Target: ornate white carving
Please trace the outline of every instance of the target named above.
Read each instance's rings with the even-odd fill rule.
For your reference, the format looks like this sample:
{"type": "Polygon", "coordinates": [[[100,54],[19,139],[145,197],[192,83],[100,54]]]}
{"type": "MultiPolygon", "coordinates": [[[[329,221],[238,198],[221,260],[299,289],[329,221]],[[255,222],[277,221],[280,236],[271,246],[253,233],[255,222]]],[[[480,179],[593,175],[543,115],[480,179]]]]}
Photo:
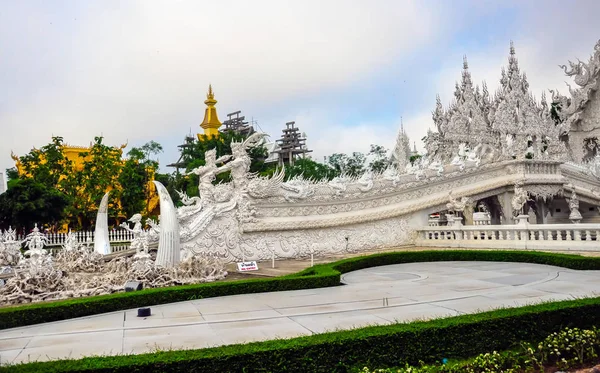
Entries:
{"type": "Polygon", "coordinates": [[[20,250],[21,242],[16,240],[16,233],[10,226],[9,229],[4,232],[0,231],[0,269],[0,273],[4,272],[11,271],[10,267],[17,265],[22,258],[22,255],[20,250]]]}
{"type": "Polygon", "coordinates": [[[411,153],[410,146],[410,141],[402,125],[398,133],[395,146],[392,151],[390,161],[390,165],[396,169],[403,170],[408,166],[410,166],[410,157],[411,153]]]}
{"type": "Polygon", "coordinates": [[[522,188],[523,182],[519,181],[514,184],[514,194],[511,203],[512,209],[515,216],[524,214],[522,210],[525,203],[529,201],[530,199],[528,195],[526,190],[522,188]]]}
{"type": "Polygon", "coordinates": [[[56,255],[55,263],[57,267],[68,272],[99,272],[104,262],[103,255],[94,249],[91,248],[78,242],[76,235],[70,231],[60,251],[56,255]]]}
{"type": "Polygon", "coordinates": [[[314,184],[311,180],[304,179],[302,176],[298,176],[291,179],[286,182],[281,184],[281,187],[284,191],[284,199],[289,202],[294,202],[298,200],[303,200],[314,195],[315,191],[314,184]]]}
{"type": "Polygon", "coordinates": [[[95,231],[94,238],[94,250],[100,254],[105,255],[110,253],[110,242],[108,228],[108,200],[110,192],[106,192],[101,201],[98,211],[96,221],[95,231]]]}
{"type": "Polygon", "coordinates": [[[576,63],[568,61],[570,70],[564,65],[559,66],[567,76],[572,77],[579,88],[573,90],[568,83],[570,97],[563,96],[557,91],[550,90],[553,101],[559,104],[560,108],[557,113],[562,122],[561,129],[565,134],[568,130],[569,144],[569,149],[575,162],[585,161],[590,155],[598,154],[598,147],[600,136],[600,96],[598,92],[600,85],[600,39],[594,47],[594,52],[587,63],[580,61],[576,63]]]}
{"type": "Polygon", "coordinates": [[[425,141],[429,156],[444,163],[450,163],[463,170],[466,159],[477,166],[482,162],[491,162],[515,158],[558,159],[564,156],[564,144],[560,141],[561,128],[553,123],[544,93],[539,105],[530,92],[526,76],[520,72],[513,45],[511,43],[508,69],[502,69],[500,84],[502,85],[491,100],[484,82],[482,92],[478,87],[474,88],[466,59],[464,60],[461,83],[456,85],[455,99],[445,111],[438,96],[433,116],[438,132],[429,132],[425,141]],[[461,153],[465,147],[473,150],[466,155],[461,153]],[[459,155],[455,153],[459,148],[459,155]]]}
{"type": "Polygon", "coordinates": [[[448,193],[448,197],[449,201],[446,205],[447,210],[454,212],[464,212],[468,205],[472,203],[471,199],[467,197],[462,197],[460,201],[456,200],[453,196],[452,190],[448,193]]]}
{"type": "Polygon", "coordinates": [[[373,174],[372,170],[368,169],[357,181],[357,183],[361,192],[366,192],[370,191],[373,187],[374,182],[373,179],[373,174]]]}
{"type": "Polygon", "coordinates": [[[142,215],[138,213],[133,215],[128,221],[134,223],[133,230],[129,227],[128,223],[124,222],[119,226],[134,234],[134,236],[131,242],[131,249],[135,249],[137,253],[142,251],[147,253],[149,246],[149,238],[146,231],[144,231],[141,221],[142,221],[142,215]]]}
{"type": "Polygon", "coordinates": [[[159,195],[160,201],[160,209],[161,213],[158,251],[156,259],[156,265],[168,268],[176,267],[180,261],[180,231],[179,222],[177,217],[177,213],[172,200],[167,190],[164,185],[157,181],[153,181],[159,195]]]}
{"type": "Polygon", "coordinates": [[[569,220],[570,220],[574,223],[578,223],[582,220],[582,216],[580,212],[579,211],[579,200],[575,191],[573,191],[570,198],[568,199],[568,203],[570,211],[569,220]]]}
{"type": "MultiPolygon", "coordinates": [[[[231,159],[231,155],[222,156],[216,159],[216,149],[212,149],[205,152],[205,165],[195,168],[187,174],[195,174],[199,176],[199,183],[198,188],[200,197],[206,205],[215,201],[213,181],[215,180],[217,174],[222,173],[225,169],[222,167],[217,167],[217,165],[231,159]]],[[[191,201],[189,199],[186,205],[190,205],[191,201]]]]}
{"type": "Polygon", "coordinates": [[[35,259],[47,256],[48,252],[43,248],[48,244],[48,240],[45,234],[41,233],[38,228],[36,223],[31,233],[27,235],[25,239],[24,244],[27,249],[24,253],[25,256],[29,256],[31,259],[35,259]]]}

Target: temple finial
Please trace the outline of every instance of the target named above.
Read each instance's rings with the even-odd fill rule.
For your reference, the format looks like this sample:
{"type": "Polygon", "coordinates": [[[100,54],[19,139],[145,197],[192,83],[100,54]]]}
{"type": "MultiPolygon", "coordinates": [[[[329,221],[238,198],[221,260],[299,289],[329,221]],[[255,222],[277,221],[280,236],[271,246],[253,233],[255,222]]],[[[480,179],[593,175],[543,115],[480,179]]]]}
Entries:
{"type": "Polygon", "coordinates": [[[466,70],[468,69],[468,64],[467,57],[465,54],[463,57],[463,69],[466,70]]]}
{"type": "Polygon", "coordinates": [[[403,118],[401,115],[401,132],[404,133],[405,131],[404,132],[403,122],[403,118]]]}
{"type": "Polygon", "coordinates": [[[515,50],[513,41],[511,39],[510,44],[510,55],[513,56],[515,55],[515,50]]]}
{"type": "Polygon", "coordinates": [[[221,123],[218,118],[217,112],[215,106],[217,102],[214,97],[214,93],[211,84],[209,84],[209,89],[207,94],[207,98],[204,102],[206,106],[204,120],[200,125],[204,130],[204,135],[198,133],[198,139],[202,140],[203,136],[211,137],[218,136],[219,132],[218,131],[221,125],[221,123]]]}
{"type": "Polygon", "coordinates": [[[209,86],[209,90],[207,94],[207,99],[211,99],[210,100],[214,99],[214,94],[212,89],[212,85],[210,83],[209,86]]]}

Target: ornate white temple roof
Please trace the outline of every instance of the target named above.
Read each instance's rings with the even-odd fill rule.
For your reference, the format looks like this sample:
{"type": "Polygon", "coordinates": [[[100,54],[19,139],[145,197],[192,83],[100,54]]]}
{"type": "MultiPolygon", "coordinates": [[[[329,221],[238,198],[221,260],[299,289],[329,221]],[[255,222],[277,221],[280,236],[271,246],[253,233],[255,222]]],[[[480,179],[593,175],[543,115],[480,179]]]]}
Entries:
{"type": "Polygon", "coordinates": [[[460,83],[456,83],[454,98],[446,111],[443,106],[438,94],[436,98],[436,106],[432,114],[433,120],[438,130],[437,134],[430,131],[427,136],[426,145],[428,152],[443,161],[448,161],[454,157],[460,146],[466,146],[471,149],[484,144],[501,150],[503,158],[522,157],[529,153],[539,156],[550,156],[549,152],[560,152],[560,146],[555,146],[559,139],[560,132],[551,117],[548,105],[545,101],[545,95],[542,93],[542,102],[538,103],[530,91],[526,75],[520,71],[513,43],[511,41],[507,67],[501,70],[500,86],[492,99],[484,82],[481,89],[473,83],[466,56],[464,57],[460,83]]]}

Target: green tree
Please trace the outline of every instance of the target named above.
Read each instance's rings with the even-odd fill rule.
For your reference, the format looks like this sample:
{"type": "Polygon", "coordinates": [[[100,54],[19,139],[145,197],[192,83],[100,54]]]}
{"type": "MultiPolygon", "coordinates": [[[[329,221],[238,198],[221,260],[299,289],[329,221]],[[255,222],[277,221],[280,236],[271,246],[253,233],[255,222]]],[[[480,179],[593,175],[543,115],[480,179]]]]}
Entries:
{"type": "Polygon", "coordinates": [[[14,167],[8,169],[6,169],[7,183],[7,188],[11,188],[13,186],[18,182],[19,178],[18,170],[14,167]]]}
{"type": "Polygon", "coordinates": [[[299,159],[295,162],[294,166],[285,168],[285,175],[286,181],[300,175],[306,179],[311,179],[316,181],[323,180],[330,180],[337,176],[338,174],[335,169],[325,164],[318,163],[311,159],[307,158],[299,159]]]}
{"type": "MultiPolygon", "coordinates": [[[[85,229],[89,228],[92,224],[97,212],[97,207],[104,194],[109,190],[113,190],[120,191],[120,187],[118,180],[122,165],[120,150],[103,144],[103,137],[95,137],[94,142],[89,151],[80,153],[80,157],[85,159],[82,170],[76,173],[76,178],[80,186],[71,214],[76,221],[71,222],[76,223],[78,227],[85,229]]],[[[109,199],[109,217],[116,218],[123,216],[115,199],[109,199]]]]}
{"type": "Polygon", "coordinates": [[[52,137],[52,142],[39,149],[34,149],[29,153],[21,157],[20,160],[24,173],[23,178],[31,178],[44,185],[50,188],[57,187],[62,180],[72,174],[73,167],[73,163],[65,157],[62,150],[63,144],[63,138],[58,136],[52,137]]]}
{"type": "Polygon", "coordinates": [[[147,183],[147,171],[143,164],[133,158],[129,158],[124,164],[118,178],[118,183],[121,187],[118,192],[118,197],[121,203],[121,210],[126,217],[129,217],[144,210],[147,205],[146,198],[147,193],[146,189],[147,183]]]}
{"type": "Polygon", "coordinates": [[[160,144],[153,140],[152,140],[137,148],[132,148],[127,154],[130,158],[134,159],[142,163],[144,166],[149,167],[156,169],[158,168],[158,161],[152,160],[151,156],[159,154],[163,152],[163,148],[160,144]]]}
{"type": "Polygon", "coordinates": [[[422,156],[418,154],[414,154],[416,155],[411,155],[409,159],[409,160],[412,166],[413,164],[414,166],[415,161],[416,161],[423,157],[422,156]]]}
{"type": "Polygon", "coordinates": [[[16,227],[29,231],[37,223],[40,227],[43,225],[53,225],[57,226],[59,222],[65,218],[65,207],[71,202],[65,194],[54,188],[49,188],[45,185],[30,178],[28,179],[18,180],[4,193],[0,195],[0,228],[5,229],[9,226],[16,227]]]}
{"type": "MultiPolygon", "coordinates": [[[[137,162],[142,166],[144,177],[141,184],[144,193],[145,205],[147,208],[150,204],[150,200],[154,194],[154,186],[149,182],[155,178],[155,173],[159,166],[158,161],[152,159],[151,156],[156,155],[163,152],[163,146],[153,140],[138,148],[136,147],[132,148],[128,153],[129,158],[137,162]]],[[[130,216],[129,212],[126,216],[130,216]]],[[[129,166],[133,168],[133,165],[129,166]]],[[[137,210],[138,212],[143,210],[137,210]]],[[[126,184],[121,184],[122,185],[128,185],[126,184]]]]}
{"type": "Polygon", "coordinates": [[[362,175],[365,171],[365,167],[366,157],[363,153],[357,152],[353,152],[351,156],[345,154],[337,153],[332,154],[328,159],[328,164],[339,174],[344,174],[350,176],[358,176],[362,175]]]}
{"type": "Polygon", "coordinates": [[[370,158],[369,167],[373,172],[380,173],[384,171],[387,167],[389,163],[387,155],[388,150],[384,147],[379,145],[371,144],[369,153],[368,153],[367,157],[370,158]]]}

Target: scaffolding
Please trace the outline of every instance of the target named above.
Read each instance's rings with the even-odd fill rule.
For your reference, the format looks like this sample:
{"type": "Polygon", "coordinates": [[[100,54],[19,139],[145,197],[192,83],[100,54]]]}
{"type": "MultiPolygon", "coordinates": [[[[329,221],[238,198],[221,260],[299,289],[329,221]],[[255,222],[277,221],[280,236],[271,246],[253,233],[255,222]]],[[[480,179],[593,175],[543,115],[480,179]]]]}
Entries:
{"type": "Polygon", "coordinates": [[[277,141],[278,149],[273,152],[278,154],[279,162],[278,160],[279,166],[290,165],[288,166],[293,166],[296,160],[300,157],[305,158],[307,153],[312,152],[312,150],[308,150],[306,144],[306,135],[299,133],[299,128],[295,127],[295,121],[286,122],[286,126],[282,131],[283,133],[281,138],[277,141]]]}

